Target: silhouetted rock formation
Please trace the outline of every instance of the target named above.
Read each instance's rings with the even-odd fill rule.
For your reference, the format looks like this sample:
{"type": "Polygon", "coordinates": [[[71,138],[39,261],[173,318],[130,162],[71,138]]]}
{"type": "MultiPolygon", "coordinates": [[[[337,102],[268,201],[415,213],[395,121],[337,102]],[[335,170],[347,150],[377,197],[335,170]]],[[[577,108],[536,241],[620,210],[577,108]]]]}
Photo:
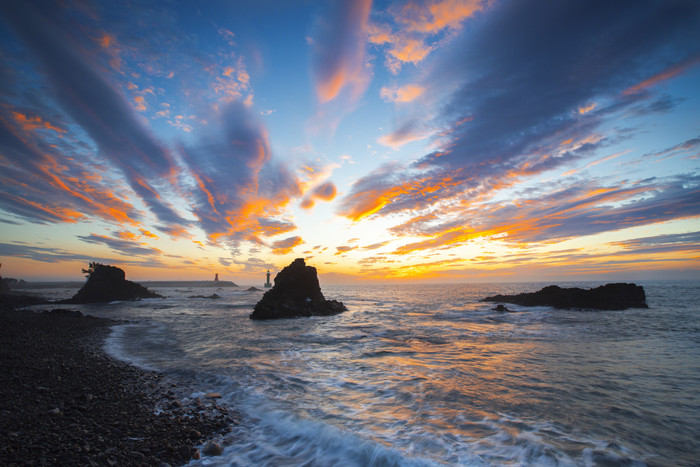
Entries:
{"type": "Polygon", "coordinates": [[[274,286],[264,294],[262,298],[256,305],[253,312],[250,316],[251,319],[271,319],[316,316],[324,316],[337,314],[347,309],[342,303],[335,300],[326,300],[321,291],[315,267],[306,266],[304,259],[298,258],[278,273],[274,280],[274,286]]]}
{"type": "Polygon", "coordinates": [[[506,307],[502,304],[498,304],[497,306],[492,309],[492,311],[503,312],[511,312],[511,310],[506,307]]]}
{"type": "Polygon", "coordinates": [[[560,309],[623,310],[629,308],[647,308],[645,292],[642,286],[626,283],[613,283],[591,289],[571,288],[562,288],[554,285],[546,287],[534,293],[523,293],[515,295],[498,295],[482,299],[481,302],[497,302],[510,303],[525,306],[549,306],[560,309]]]}
{"type": "Polygon", "coordinates": [[[87,281],[81,289],[70,299],[60,302],[77,304],[84,303],[101,303],[114,301],[131,300],[137,300],[143,298],[165,298],[162,296],[152,292],[139,284],[126,280],[124,271],[118,267],[93,263],[89,271],[89,276],[87,281]]]}
{"type": "Polygon", "coordinates": [[[213,294],[209,296],[199,295],[189,296],[188,298],[192,299],[193,298],[215,299],[219,299],[222,298],[218,295],[214,293],[213,294]]]}
{"type": "Polygon", "coordinates": [[[246,291],[251,292],[261,291],[262,290],[255,287],[251,287],[247,289],[246,290],[246,291]]]}

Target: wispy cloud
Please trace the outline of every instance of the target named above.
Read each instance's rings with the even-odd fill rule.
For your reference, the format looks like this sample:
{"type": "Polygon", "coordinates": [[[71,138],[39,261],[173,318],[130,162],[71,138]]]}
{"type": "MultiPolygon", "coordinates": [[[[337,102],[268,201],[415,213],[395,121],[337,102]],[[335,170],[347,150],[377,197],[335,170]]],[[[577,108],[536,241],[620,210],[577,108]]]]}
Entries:
{"type": "Polygon", "coordinates": [[[303,243],[302,237],[298,236],[294,236],[285,239],[273,242],[272,246],[272,250],[274,254],[279,255],[284,255],[289,253],[297,246],[303,243]]]}
{"type": "Polygon", "coordinates": [[[157,248],[149,247],[142,243],[129,238],[114,238],[102,235],[94,234],[87,236],[78,236],[79,239],[88,243],[99,244],[103,244],[107,246],[111,249],[122,254],[130,256],[139,256],[160,255],[161,251],[157,248]]]}
{"type": "Polygon", "coordinates": [[[415,84],[408,84],[400,87],[383,87],[380,91],[380,96],[385,100],[389,102],[400,103],[406,103],[414,101],[422,95],[425,91],[425,87],[415,84]]]}
{"type": "MultiPolygon", "coordinates": [[[[434,65],[430,83],[453,90],[435,124],[449,129],[441,149],[422,156],[412,164],[384,166],[357,180],[340,202],[339,213],[351,219],[402,214],[413,217],[437,214],[441,219],[412,224],[412,233],[426,236],[426,240],[402,246],[395,251],[399,254],[463,243],[480,236],[505,235],[512,241],[544,241],[699,215],[690,200],[699,194],[691,175],[644,181],[624,181],[614,188],[601,181],[554,183],[548,192],[525,194],[521,200],[499,200],[498,196],[528,180],[582,159],[586,160],[624,138],[623,132],[596,136],[598,129],[628,111],[664,111],[648,104],[659,100],[649,85],[634,95],[622,92],[649,76],[669,77],[688,69],[698,51],[693,36],[699,12],[693,5],[675,6],[660,4],[630,7],[604,2],[543,4],[524,1],[496,4],[480,13],[480,28],[454,37],[434,65]],[[683,65],[669,73],[669,61],[683,65]]],[[[598,164],[617,155],[597,159],[598,164]]],[[[393,233],[406,234],[400,226],[393,233]]]]}
{"type": "MultiPolygon", "coordinates": [[[[210,134],[203,137],[197,145],[183,146],[181,153],[194,181],[191,187],[192,211],[198,218],[199,224],[212,240],[224,238],[235,243],[246,240],[261,243],[260,236],[280,234],[280,223],[264,220],[280,215],[282,209],[292,198],[300,195],[299,181],[286,167],[273,159],[270,149],[266,130],[241,102],[233,102],[223,110],[210,134]]],[[[294,227],[285,222],[283,231],[294,227]]]]}
{"type": "MultiPolygon", "coordinates": [[[[156,77],[167,79],[173,75],[159,68],[166,64],[166,53],[137,44],[133,35],[124,31],[120,36],[66,20],[62,10],[40,10],[31,2],[2,6],[15,32],[29,52],[28,60],[41,71],[37,85],[47,97],[32,109],[19,108],[7,103],[0,109],[0,179],[7,188],[0,195],[0,208],[33,222],[76,222],[95,216],[113,223],[140,227],[144,236],[158,238],[142,223],[155,215],[157,229],[171,237],[194,239],[192,228],[201,228],[213,242],[225,239],[234,249],[241,240],[262,244],[262,238],[295,229],[294,223],[279,217],[288,202],[301,194],[300,183],[288,167],[271,156],[267,132],[249,108],[250,80],[244,61],[229,49],[217,51],[216,61],[206,54],[190,51],[190,63],[180,63],[180,81],[184,86],[189,78],[207,76],[210,86],[199,86],[183,93],[191,100],[196,98],[207,112],[207,122],[189,113],[178,114],[172,104],[158,101],[165,90],[149,83],[156,77]],[[198,134],[185,144],[159,141],[139,112],[168,120],[186,131],[198,130],[198,134]],[[114,66],[104,67],[99,54],[108,54],[110,62],[119,57],[119,73],[114,73],[114,66]],[[138,85],[130,81],[145,70],[148,76],[138,85]],[[85,34],[95,40],[80,42],[85,34]],[[56,21],[48,20],[49,13],[56,16],[56,21]]],[[[181,61],[188,52],[176,51],[176,34],[156,29],[149,36],[162,47],[174,53],[167,56],[181,61]]],[[[171,24],[163,12],[143,8],[143,19],[155,15],[160,28],[171,24]]],[[[234,46],[233,37],[220,27],[219,35],[229,48],[234,46]]],[[[88,18],[99,18],[99,11],[83,11],[88,18]]],[[[19,95],[18,86],[6,90],[19,95]]],[[[318,197],[328,196],[322,190],[318,197]]]]}
{"type": "Polygon", "coordinates": [[[335,185],[332,181],[326,181],[311,189],[309,193],[302,199],[300,206],[305,209],[309,209],[313,207],[317,199],[325,201],[332,201],[335,197],[337,193],[337,189],[335,185]]]}
{"type": "Polygon", "coordinates": [[[441,41],[445,39],[444,35],[459,30],[465,20],[481,10],[486,2],[481,0],[432,0],[425,2],[411,1],[394,5],[389,8],[389,17],[392,21],[373,22],[370,26],[369,43],[386,48],[386,66],[394,73],[398,73],[404,64],[408,63],[417,64],[422,61],[434,50],[439,47],[441,41]]]}
{"type": "Polygon", "coordinates": [[[313,70],[316,82],[316,90],[320,103],[326,103],[337,98],[342,92],[348,92],[354,99],[364,92],[368,81],[365,66],[365,36],[372,0],[360,0],[351,2],[337,2],[336,7],[331,10],[328,15],[319,19],[316,32],[312,40],[313,58],[314,65],[313,70]]]}
{"type": "Polygon", "coordinates": [[[131,189],[138,194],[161,221],[171,224],[184,224],[183,218],[159,196],[156,188],[148,179],[168,178],[175,169],[171,155],[139,122],[123,95],[92,66],[87,61],[73,45],[64,31],[52,23],[29,3],[16,3],[5,9],[16,31],[39,62],[53,90],[53,94],[65,112],[87,133],[97,146],[101,155],[114,167],[119,169],[128,182],[131,189]]]}

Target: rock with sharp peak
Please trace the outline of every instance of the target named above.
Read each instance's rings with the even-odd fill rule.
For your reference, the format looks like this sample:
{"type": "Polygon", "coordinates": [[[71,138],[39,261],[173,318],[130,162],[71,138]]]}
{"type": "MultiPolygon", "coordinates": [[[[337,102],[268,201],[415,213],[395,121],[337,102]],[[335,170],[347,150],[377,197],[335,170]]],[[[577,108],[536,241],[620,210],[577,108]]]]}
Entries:
{"type": "Polygon", "coordinates": [[[321,291],[317,275],[316,268],[306,265],[304,259],[298,258],[278,273],[274,280],[274,286],[264,294],[261,300],[256,304],[253,312],[249,317],[256,320],[333,315],[348,310],[341,302],[334,300],[326,300],[321,291]]]}

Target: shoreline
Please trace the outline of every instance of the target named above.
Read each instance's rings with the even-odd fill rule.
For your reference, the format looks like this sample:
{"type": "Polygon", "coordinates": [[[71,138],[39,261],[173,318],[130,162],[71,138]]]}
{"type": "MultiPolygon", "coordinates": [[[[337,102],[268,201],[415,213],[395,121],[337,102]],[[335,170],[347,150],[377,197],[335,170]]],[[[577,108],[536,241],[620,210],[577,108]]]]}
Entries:
{"type": "Polygon", "coordinates": [[[109,357],[102,346],[111,329],[118,321],[88,316],[66,310],[40,313],[16,308],[17,302],[10,304],[0,297],[0,388],[0,465],[181,465],[200,456],[198,446],[226,433],[235,422],[233,415],[224,407],[217,405],[214,399],[183,401],[177,397],[178,387],[158,373],[141,369],[109,357]]]}

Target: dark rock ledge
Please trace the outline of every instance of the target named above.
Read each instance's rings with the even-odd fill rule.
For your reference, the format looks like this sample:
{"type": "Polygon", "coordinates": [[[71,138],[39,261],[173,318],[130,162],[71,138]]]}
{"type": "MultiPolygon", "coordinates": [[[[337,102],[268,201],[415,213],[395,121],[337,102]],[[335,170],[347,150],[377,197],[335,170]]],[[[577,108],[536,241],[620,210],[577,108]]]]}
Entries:
{"type": "Polygon", "coordinates": [[[298,258],[278,273],[274,280],[274,286],[264,294],[261,300],[256,304],[253,312],[249,317],[256,320],[333,315],[347,310],[343,303],[335,300],[326,300],[321,291],[315,267],[305,265],[304,259],[298,258]]]}
{"type": "Polygon", "coordinates": [[[482,302],[510,303],[525,306],[549,306],[560,309],[623,310],[629,308],[647,308],[645,292],[642,286],[629,283],[611,283],[591,289],[571,288],[562,288],[554,285],[546,287],[536,292],[513,295],[499,295],[483,298],[482,302]]]}
{"type": "Polygon", "coordinates": [[[180,400],[175,393],[179,391],[175,383],[169,383],[158,373],[144,371],[109,358],[100,350],[103,340],[114,321],[80,316],[78,312],[60,311],[45,313],[17,310],[12,305],[2,302],[0,308],[0,452],[0,465],[61,465],[138,466],[181,465],[200,455],[197,446],[228,430],[234,421],[228,411],[213,400],[180,400]]]}

